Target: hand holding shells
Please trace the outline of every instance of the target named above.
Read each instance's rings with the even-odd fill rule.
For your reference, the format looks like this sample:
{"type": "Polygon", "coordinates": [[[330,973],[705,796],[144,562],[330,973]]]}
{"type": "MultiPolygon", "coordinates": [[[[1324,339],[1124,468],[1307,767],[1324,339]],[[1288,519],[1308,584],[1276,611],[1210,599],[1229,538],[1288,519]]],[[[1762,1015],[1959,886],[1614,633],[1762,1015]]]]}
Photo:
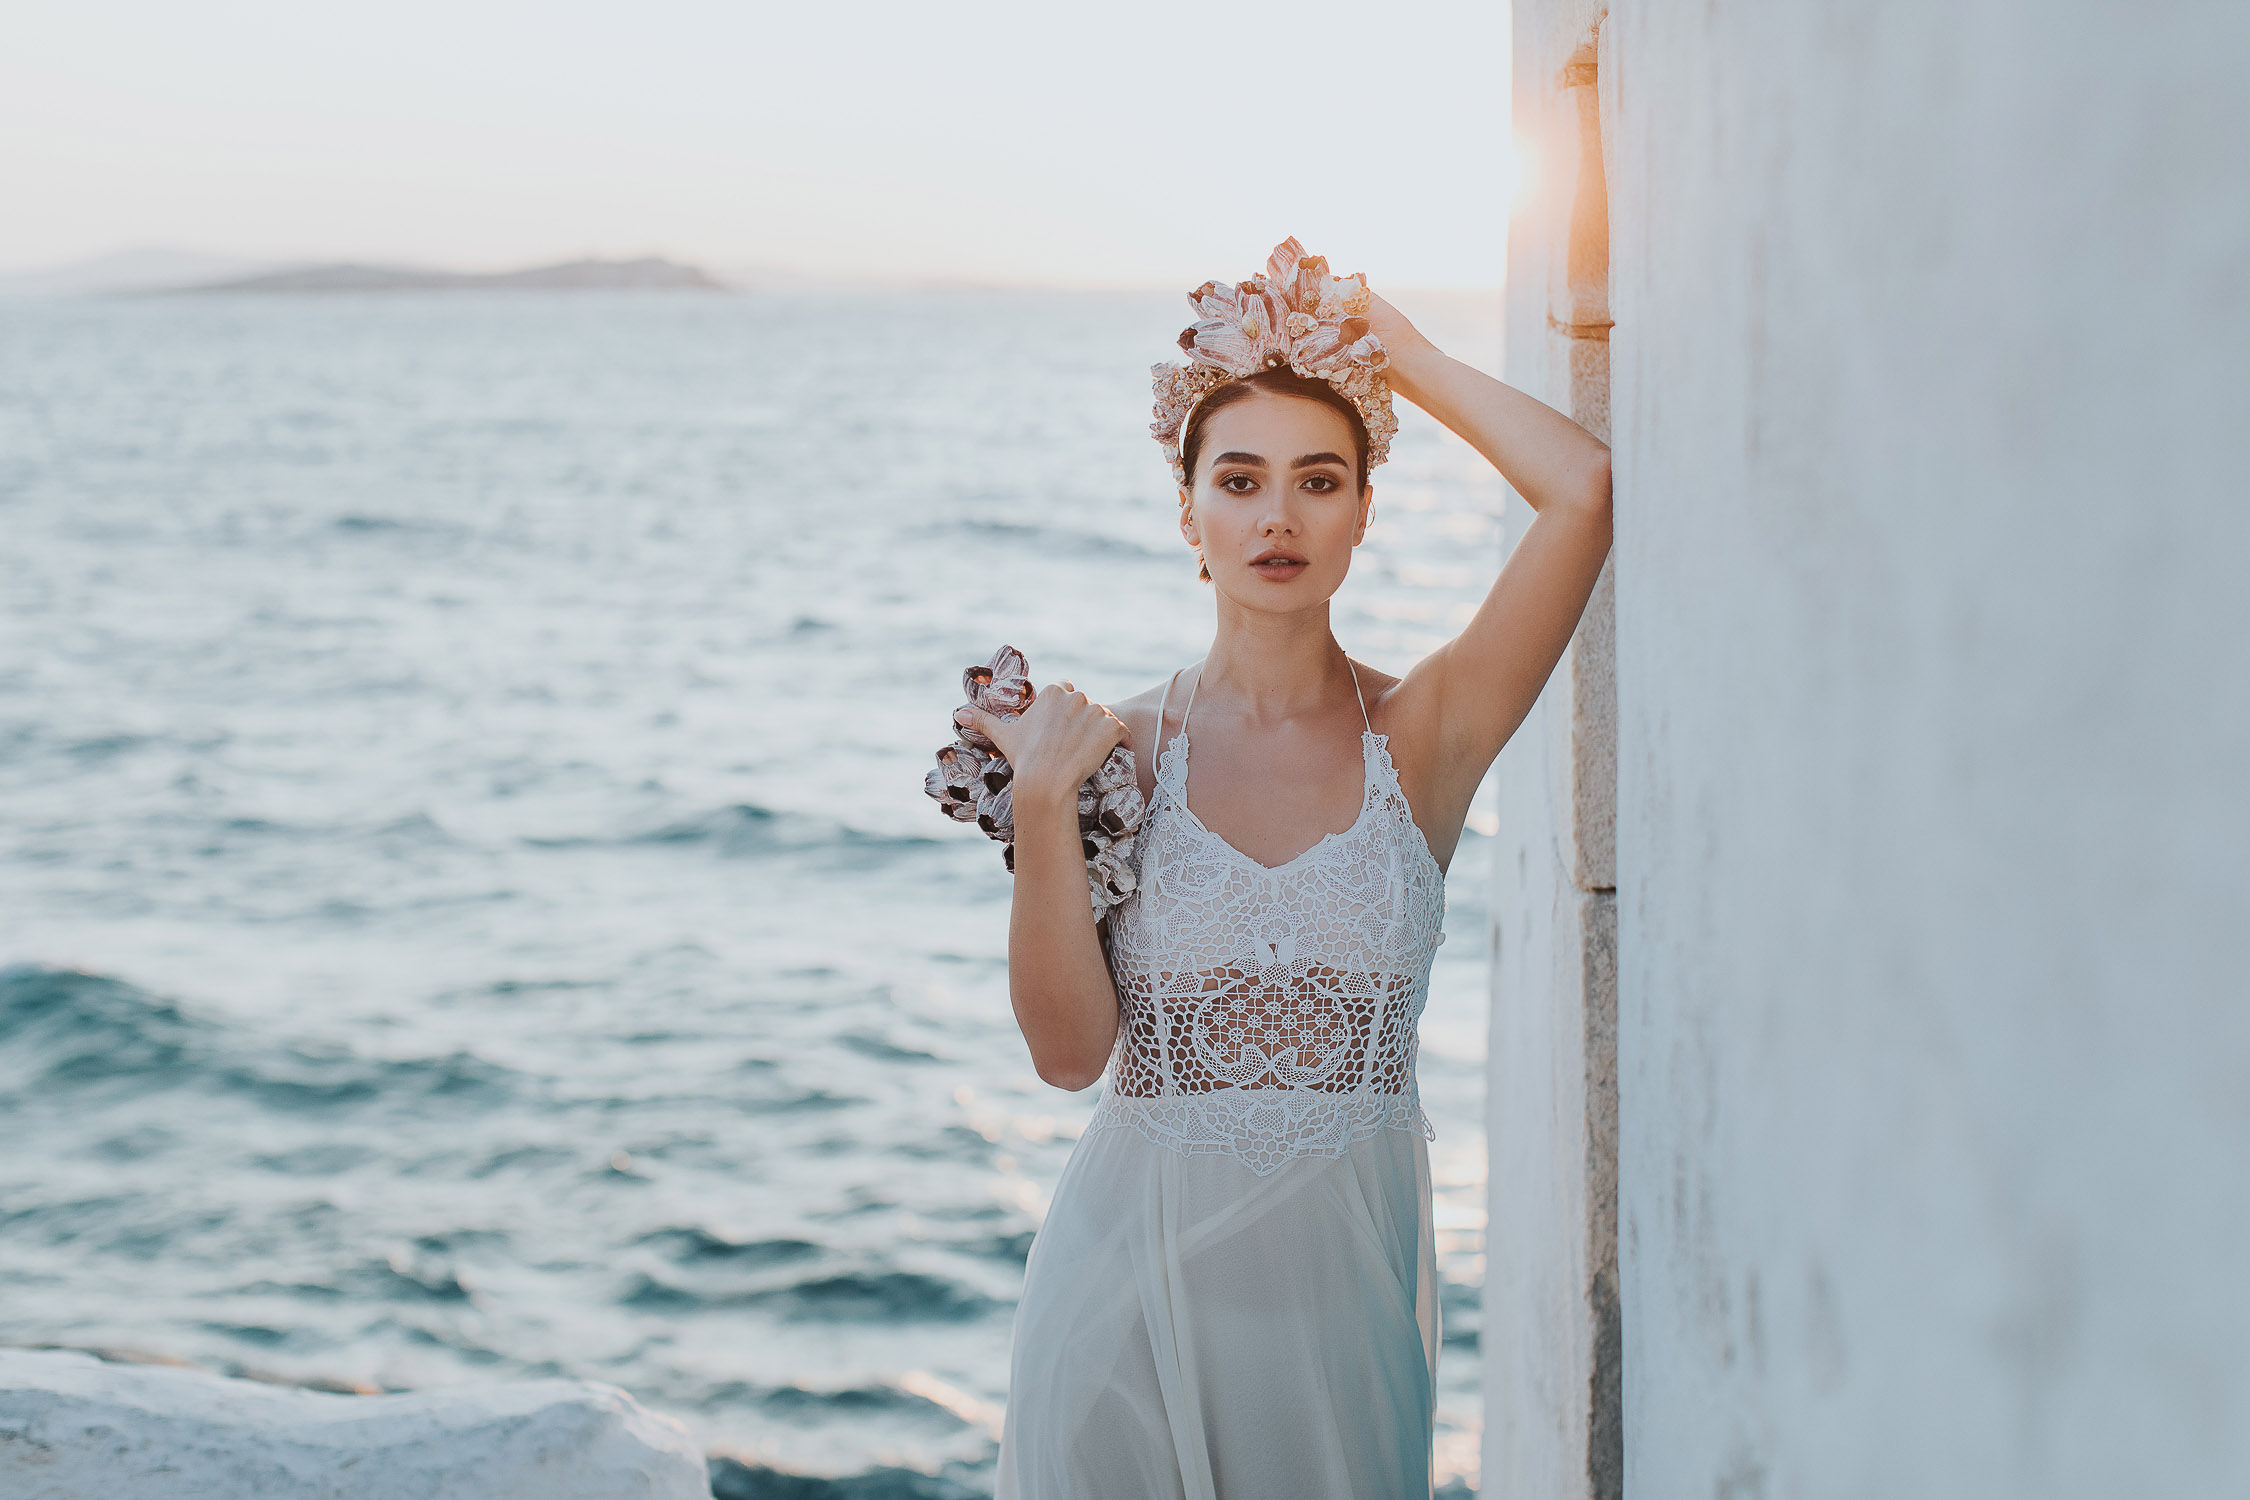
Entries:
{"type": "Polygon", "coordinates": [[[1145,813],[1132,753],[1121,741],[1126,733],[1121,721],[1066,682],[1041,695],[1032,689],[1024,656],[1004,645],[988,662],[965,669],[963,679],[968,700],[952,716],[958,739],[937,751],[937,765],[926,777],[925,790],[950,817],[975,824],[1004,845],[1003,858],[1013,871],[1014,801],[1020,787],[1026,795],[1059,796],[1076,784],[1076,810],[1087,863],[1092,910],[1098,918],[1133,892],[1132,841],[1145,813]]]}
{"type": "Polygon", "coordinates": [[[1365,316],[1370,331],[1378,337],[1395,362],[1401,354],[1416,350],[1436,352],[1435,347],[1400,311],[1379,295],[1368,292],[1365,316]]]}

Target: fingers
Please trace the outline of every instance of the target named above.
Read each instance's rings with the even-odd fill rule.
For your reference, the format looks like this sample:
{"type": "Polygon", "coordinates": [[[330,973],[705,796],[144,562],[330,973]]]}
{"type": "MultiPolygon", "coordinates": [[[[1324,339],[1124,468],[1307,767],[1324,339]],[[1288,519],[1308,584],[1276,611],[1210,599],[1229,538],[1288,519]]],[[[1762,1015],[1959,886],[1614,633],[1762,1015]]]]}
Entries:
{"type": "Polygon", "coordinates": [[[996,733],[1005,722],[989,712],[972,704],[963,703],[954,710],[953,721],[969,742],[979,748],[1004,750],[996,733]]]}
{"type": "Polygon", "coordinates": [[[1035,694],[1035,710],[1043,708],[1045,722],[1068,727],[1067,733],[1080,736],[1091,735],[1107,746],[1122,742],[1130,735],[1124,722],[1104,705],[1094,702],[1069,679],[1061,679],[1035,694]]]}
{"type": "Polygon", "coordinates": [[[1097,708],[1084,693],[1076,689],[1074,682],[1065,678],[1041,690],[1035,696],[1035,706],[1046,705],[1050,716],[1057,715],[1072,719],[1082,715],[1090,708],[1097,708]]]}

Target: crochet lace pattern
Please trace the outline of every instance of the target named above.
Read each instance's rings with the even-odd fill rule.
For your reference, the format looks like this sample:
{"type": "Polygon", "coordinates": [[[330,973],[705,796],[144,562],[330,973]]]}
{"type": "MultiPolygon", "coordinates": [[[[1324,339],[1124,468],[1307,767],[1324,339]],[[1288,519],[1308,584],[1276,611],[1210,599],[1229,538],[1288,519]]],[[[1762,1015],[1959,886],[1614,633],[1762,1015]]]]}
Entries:
{"type": "Polygon", "coordinates": [[[1352,1143],[1387,1127],[1433,1136],[1416,1084],[1417,1031],[1435,950],[1443,942],[1444,878],[1399,784],[1384,735],[1363,731],[1364,791],[1358,819],[1280,866],[1265,867],[1213,834],[1187,806],[1185,718],[1158,758],[1155,790],[1135,850],[1137,894],[1110,914],[1109,960],[1122,1014],[1104,1091],[1087,1131],[1128,1126],[1180,1152],[1237,1156],[1262,1177],[1297,1156],[1342,1156],[1352,1143]]]}

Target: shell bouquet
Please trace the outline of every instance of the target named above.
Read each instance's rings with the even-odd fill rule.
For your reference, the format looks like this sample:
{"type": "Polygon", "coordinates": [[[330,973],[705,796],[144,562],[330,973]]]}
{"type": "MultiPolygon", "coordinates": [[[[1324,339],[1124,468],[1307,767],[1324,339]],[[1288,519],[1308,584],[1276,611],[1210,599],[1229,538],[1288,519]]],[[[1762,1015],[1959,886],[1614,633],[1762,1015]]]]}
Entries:
{"type": "MultiPolygon", "coordinates": [[[[963,680],[968,702],[952,716],[957,739],[936,752],[937,765],[926,775],[925,791],[954,820],[973,823],[1003,846],[1003,859],[1011,874],[1014,868],[1012,767],[993,742],[974,726],[965,710],[970,705],[1001,718],[1016,718],[1029,707],[1035,695],[1023,654],[1004,644],[988,662],[964,668],[963,680]]],[[[1081,843],[1085,854],[1092,911],[1097,919],[1135,892],[1136,879],[1129,857],[1146,811],[1131,750],[1120,744],[1079,790],[1077,808],[1081,843]]]]}

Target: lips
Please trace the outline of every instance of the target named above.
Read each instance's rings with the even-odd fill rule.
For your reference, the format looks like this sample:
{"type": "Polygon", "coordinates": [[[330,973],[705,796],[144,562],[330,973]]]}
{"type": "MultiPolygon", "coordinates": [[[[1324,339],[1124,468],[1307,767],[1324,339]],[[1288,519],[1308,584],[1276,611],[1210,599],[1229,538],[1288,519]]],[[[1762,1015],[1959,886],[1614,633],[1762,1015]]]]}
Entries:
{"type": "Polygon", "coordinates": [[[1252,559],[1249,565],[1252,571],[1273,580],[1284,581],[1295,577],[1310,565],[1307,559],[1287,549],[1269,548],[1252,559]]]}

